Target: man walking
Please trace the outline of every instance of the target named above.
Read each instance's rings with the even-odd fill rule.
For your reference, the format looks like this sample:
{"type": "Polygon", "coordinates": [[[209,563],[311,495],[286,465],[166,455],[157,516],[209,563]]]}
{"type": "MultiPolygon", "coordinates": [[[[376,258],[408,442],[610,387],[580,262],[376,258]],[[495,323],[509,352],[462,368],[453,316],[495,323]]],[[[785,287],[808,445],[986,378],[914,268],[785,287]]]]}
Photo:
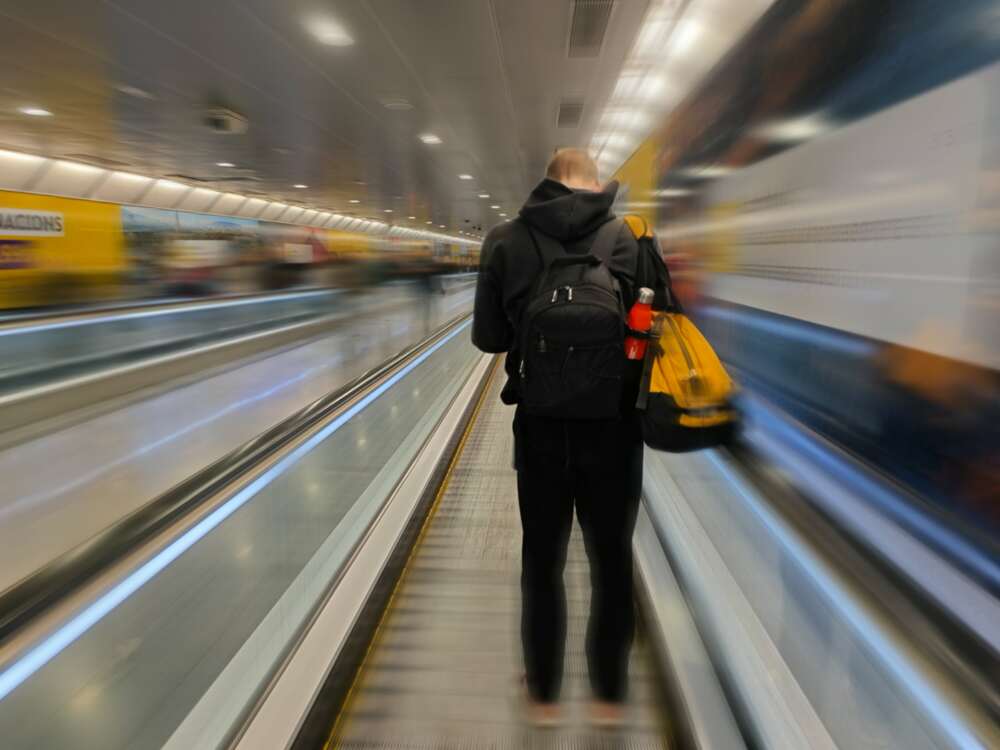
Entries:
{"type": "Polygon", "coordinates": [[[566,632],[566,606],[563,573],[575,507],[591,568],[592,595],[587,637],[588,664],[594,697],[590,718],[599,725],[621,724],[626,693],[628,658],[634,631],[631,541],[641,492],[643,447],[635,403],[641,376],[641,361],[626,361],[623,346],[624,316],[644,286],[656,291],[655,307],[663,308],[669,281],[659,253],[644,252],[628,227],[611,212],[618,183],[601,186],[596,165],[582,149],[564,149],[557,152],[516,219],[493,228],[483,243],[472,334],[474,344],[485,352],[507,352],[506,371],[508,379],[500,397],[507,404],[519,404],[514,417],[515,462],[522,529],[522,636],[529,718],[537,725],[553,725],[560,720],[559,700],[566,632]]]}

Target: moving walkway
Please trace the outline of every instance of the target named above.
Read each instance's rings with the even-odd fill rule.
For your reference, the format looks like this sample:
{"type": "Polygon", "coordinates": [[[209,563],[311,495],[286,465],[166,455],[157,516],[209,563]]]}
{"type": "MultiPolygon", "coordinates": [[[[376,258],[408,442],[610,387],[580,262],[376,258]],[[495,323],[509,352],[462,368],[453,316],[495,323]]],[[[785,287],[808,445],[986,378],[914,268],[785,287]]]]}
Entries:
{"type": "Polygon", "coordinates": [[[584,723],[585,679],[581,645],[587,594],[585,558],[575,538],[567,571],[571,615],[567,673],[568,725],[557,730],[530,730],[518,714],[517,603],[518,537],[508,409],[498,403],[498,361],[471,348],[467,318],[459,318],[425,340],[307,408],[143,508],[86,548],[69,554],[0,599],[0,730],[5,747],[153,748],[494,747],[991,747],[998,740],[990,696],[917,649],[919,634],[904,633],[785,513],[768,504],[767,484],[728,453],[648,457],[644,504],[636,534],[637,590],[643,613],[627,727],[618,732],[592,730],[584,723]]]}

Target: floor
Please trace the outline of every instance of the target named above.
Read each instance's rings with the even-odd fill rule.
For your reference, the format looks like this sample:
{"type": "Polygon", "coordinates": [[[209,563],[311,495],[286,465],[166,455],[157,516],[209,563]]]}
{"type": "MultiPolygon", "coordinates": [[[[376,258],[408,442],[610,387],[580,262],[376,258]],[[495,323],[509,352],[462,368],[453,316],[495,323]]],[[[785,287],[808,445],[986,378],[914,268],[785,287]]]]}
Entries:
{"type": "Polygon", "coordinates": [[[566,571],[569,615],[564,696],[568,719],[564,727],[553,730],[531,730],[522,722],[517,678],[521,673],[518,631],[520,530],[516,506],[516,482],[512,464],[511,409],[499,402],[500,377],[493,381],[432,519],[416,549],[339,725],[338,748],[505,748],[538,747],[569,748],[665,748],[657,689],[644,643],[639,639],[633,654],[628,728],[622,731],[595,731],[585,723],[584,710],[589,697],[583,642],[589,595],[587,563],[578,527],[574,529],[566,571]]]}

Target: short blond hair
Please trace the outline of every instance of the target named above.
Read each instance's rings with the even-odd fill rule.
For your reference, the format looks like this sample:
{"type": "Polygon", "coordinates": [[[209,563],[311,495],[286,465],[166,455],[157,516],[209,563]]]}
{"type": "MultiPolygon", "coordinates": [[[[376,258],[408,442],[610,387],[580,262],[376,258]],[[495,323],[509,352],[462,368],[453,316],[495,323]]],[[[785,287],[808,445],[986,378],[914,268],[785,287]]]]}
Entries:
{"type": "Polygon", "coordinates": [[[577,148],[564,148],[556,151],[549,163],[546,172],[547,178],[561,182],[569,180],[579,180],[593,182],[599,182],[598,166],[585,150],[577,148]]]}

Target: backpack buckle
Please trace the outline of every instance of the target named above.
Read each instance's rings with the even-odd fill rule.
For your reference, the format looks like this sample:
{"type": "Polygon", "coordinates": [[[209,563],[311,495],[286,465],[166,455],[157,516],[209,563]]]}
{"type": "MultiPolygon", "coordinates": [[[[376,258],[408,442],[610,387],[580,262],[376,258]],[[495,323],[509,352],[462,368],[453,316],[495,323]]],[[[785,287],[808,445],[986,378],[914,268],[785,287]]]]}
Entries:
{"type": "Polygon", "coordinates": [[[567,301],[571,302],[573,299],[573,287],[566,285],[568,286],[559,287],[553,290],[551,299],[551,303],[557,303],[559,294],[562,291],[567,291],[567,301]]]}

